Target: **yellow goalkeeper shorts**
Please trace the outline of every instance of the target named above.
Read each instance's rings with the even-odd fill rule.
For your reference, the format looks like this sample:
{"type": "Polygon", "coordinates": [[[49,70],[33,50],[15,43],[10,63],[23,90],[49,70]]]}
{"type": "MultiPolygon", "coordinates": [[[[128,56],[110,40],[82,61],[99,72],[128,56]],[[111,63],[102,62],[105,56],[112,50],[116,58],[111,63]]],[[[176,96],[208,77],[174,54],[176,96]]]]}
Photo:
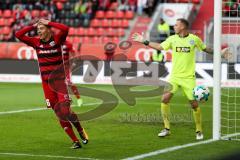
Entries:
{"type": "Polygon", "coordinates": [[[172,86],[170,92],[174,94],[177,92],[178,88],[182,88],[182,89],[184,93],[188,99],[189,100],[194,100],[193,94],[193,90],[196,85],[196,79],[186,78],[181,78],[171,77],[169,80],[169,82],[172,86]]]}

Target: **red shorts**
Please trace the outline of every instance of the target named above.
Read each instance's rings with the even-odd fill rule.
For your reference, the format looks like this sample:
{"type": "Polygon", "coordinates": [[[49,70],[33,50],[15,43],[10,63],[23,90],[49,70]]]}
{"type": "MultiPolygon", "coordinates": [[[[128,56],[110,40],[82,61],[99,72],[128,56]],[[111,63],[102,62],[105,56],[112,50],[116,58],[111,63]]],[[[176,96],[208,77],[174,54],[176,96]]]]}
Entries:
{"type": "Polygon", "coordinates": [[[56,80],[52,82],[48,82],[44,81],[42,83],[44,93],[46,102],[48,108],[53,108],[54,110],[54,107],[57,103],[62,102],[70,102],[71,100],[69,96],[66,83],[64,79],[62,80],[56,80]]]}

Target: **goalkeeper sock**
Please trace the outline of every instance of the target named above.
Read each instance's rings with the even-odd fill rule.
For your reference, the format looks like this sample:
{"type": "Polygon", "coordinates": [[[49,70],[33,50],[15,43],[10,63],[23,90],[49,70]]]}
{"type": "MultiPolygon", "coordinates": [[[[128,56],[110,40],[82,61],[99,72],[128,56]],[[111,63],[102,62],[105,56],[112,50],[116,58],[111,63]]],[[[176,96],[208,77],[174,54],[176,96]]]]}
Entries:
{"type": "Polygon", "coordinates": [[[79,98],[80,100],[80,95],[78,90],[76,86],[75,85],[71,85],[71,89],[74,94],[78,100],[79,98]]]}
{"type": "Polygon", "coordinates": [[[195,121],[196,127],[196,132],[200,131],[201,133],[202,131],[202,124],[201,111],[200,107],[196,107],[198,108],[193,109],[193,116],[195,121]]]}
{"type": "Polygon", "coordinates": [[[69,136],[73,142],[79,141],[74,132],[72,128],[72,126],[70,122],[69,121],[59,120],[61,126],[67,134],[69,136]]]}
{"type": "Polygon", "coordinates": [[[169,120],[170,108],[169,104],[161,103],[161,111],[164,124],[164,128],[169,129],[170,129],[170,124],[169,120]]]}

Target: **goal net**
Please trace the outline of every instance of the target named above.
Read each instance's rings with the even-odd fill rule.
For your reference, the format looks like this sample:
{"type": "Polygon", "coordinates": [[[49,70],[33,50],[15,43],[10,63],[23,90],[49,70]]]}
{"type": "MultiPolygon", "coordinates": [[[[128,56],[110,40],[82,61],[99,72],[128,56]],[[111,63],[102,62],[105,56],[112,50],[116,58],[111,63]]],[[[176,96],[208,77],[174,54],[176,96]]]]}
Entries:
{"type": "Polygon", "coordinates": [[[240,18],[240,0],[222,0],[222,7],[221,5],[222,10],[221,27],[222,25],[221,32],[221,48],[229,47],[229,48],[232,53],[232,57],[228,59],[221,59],[221,76],[220,91],[221,89],[220,102],[221,109],[220,116],[220,135],[222,138],[229,139],[240,140],[240,81],[240,18]]]}

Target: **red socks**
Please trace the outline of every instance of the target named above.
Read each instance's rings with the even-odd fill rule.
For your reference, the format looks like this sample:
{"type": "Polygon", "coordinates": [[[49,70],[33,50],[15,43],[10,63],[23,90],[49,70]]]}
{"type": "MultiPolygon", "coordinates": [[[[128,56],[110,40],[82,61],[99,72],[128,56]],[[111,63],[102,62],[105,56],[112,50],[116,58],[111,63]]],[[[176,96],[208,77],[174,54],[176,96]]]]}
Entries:
{"type": "Polygon", "coordinates": [[[60,123],[62,127],[67,134],[71,139],[73,142],[79,141],[74,132],[72,128],[72,126],[70,122],[69,121],[59,120],[60,123]]]}

